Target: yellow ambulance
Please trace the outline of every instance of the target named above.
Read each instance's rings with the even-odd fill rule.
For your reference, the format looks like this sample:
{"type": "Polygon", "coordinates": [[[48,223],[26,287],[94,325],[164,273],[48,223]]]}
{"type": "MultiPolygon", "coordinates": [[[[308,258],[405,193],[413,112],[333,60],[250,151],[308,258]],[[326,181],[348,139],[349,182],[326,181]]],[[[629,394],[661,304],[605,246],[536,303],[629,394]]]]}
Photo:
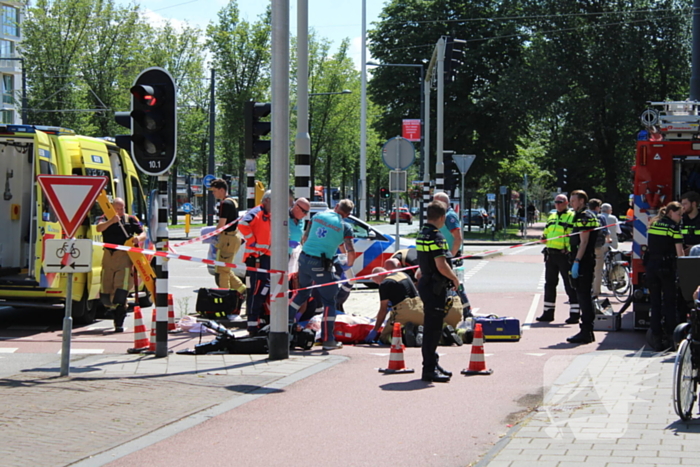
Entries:
{"type": "MultiPolygon", "coordinates": [[[[0,306],[64,309],[67,297],[67,273],[45,273],[43,269],[44,242],[49,239],[60,239],[64,233],[35,176],[42,174],[94,176],[105,176],[109,179],[105,188],[110,198],[119,197],[125,200],[127,213],[137,216],[142,222],[146,217],[146,204],[138,174],[128,153],[107,140],[77,135],[70,129],[24,125],[0,125],[0,178],[0,190],[4,187],[0,207],[0,306]]],[[[78,323],[87,323],[94,321],[99,302],[102,248],[93,247],[91,273],[73,273],[72,314],[78,323]]],[[[85,220],[75,234],[75,238],[87,238],[102,242],[102,235],[96,231],[95,225],[102,212],[96,202],[85,220]]]]}

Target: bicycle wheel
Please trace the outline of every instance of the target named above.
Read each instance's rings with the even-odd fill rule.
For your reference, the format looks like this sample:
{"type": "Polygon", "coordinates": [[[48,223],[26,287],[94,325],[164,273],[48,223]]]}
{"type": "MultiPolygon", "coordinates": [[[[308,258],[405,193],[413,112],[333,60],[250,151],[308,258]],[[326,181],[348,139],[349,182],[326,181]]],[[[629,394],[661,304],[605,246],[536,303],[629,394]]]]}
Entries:
{"type": "Polygon", "coordinates": [[[674,408],[677,415],[684,421],[688,420],[693,417],[691,413],[695,401],[697,389],[697,371],[692,364],[692,358],[689,339],[684,339],[681,343],[679,347],[674,366],[673,383],[673,390],[674,408]]]}
{"type": "Polygon", "coordinates": [[[618,264],[613,267],[610,276],[613,290],[613,294],[616,299],[621,302],[625,302],[631,294],[632,289],[631,284],[629,267],[618,264]]]}

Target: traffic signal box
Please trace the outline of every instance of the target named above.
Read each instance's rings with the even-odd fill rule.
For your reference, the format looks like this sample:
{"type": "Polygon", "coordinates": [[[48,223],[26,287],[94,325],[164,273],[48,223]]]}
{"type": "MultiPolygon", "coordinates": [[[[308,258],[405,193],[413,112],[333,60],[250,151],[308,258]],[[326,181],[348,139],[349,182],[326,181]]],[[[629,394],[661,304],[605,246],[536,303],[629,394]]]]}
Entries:
{"type": "Polygon", "coordinates": [[[451,81],[454,77],[456,68],[462,64],[463,47],[466,42],[465,40],[458,39],[450,37],[446,37],[444,63],[444,75],[451,81]]]}
{"type": "Polygon", "coordinates": [[[459,169],[454,161],[453,156],[454,151],[443,151],[444,177],[444,190],[454,196],[455,190],[459,186],[460,174],[459,169]]]}
{"type": "Polygon", "coordinates": [[[388,198],[390,197],[390,193],[388,189],[383,187],[381,188],[380,189],[380,197],[383,198],[388,198]]]}
{"type": "Polygon", "coordinates": [[[175,161],[177,147],[177,102],[175,82],[167,71],[161,68],[153,67],[145,70],[138,76],[130,89],[131,95],[131,112],[115,112],[115,120],[118,124],[131,129],[131,135],[120,135],[116,137],[117,145],[129,151],[136,166],[144,173],[155,176],[165,173],[175,161]]]}
{"type": "Polygon", "coordinates": [[[244,102],[245,135],[245,155],[246,159],[255,159],[260,155],[269,153],[271,149],[271,140],[261,140],[260,137],[268,135],[271,130],[271,122],[267,121],[261,121],[261,118],[267,117],[271,112],[271,103],[258,103],[254,101],[244,102]]]}

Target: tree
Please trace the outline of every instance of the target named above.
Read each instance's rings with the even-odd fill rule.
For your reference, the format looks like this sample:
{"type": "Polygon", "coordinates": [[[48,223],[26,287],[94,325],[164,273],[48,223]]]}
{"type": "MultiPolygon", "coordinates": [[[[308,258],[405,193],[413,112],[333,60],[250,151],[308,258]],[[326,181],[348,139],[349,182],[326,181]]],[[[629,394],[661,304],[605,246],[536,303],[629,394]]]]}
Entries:
{"type": "Polygon", "coordinates": [[[240,14],[235,0],[231,0],[218,14],[218,23],[208,25],[206,45],[212,54],[212,64],[217,73],[217,106],[219,114],[217,120],[217,148],[225,173],[239,173],[239,198],[245,200],[244,137],[243,103],[250,100],[265,102],[269,100],[270,68],[270,9],[253,24],[239,18],[240,14]]]}

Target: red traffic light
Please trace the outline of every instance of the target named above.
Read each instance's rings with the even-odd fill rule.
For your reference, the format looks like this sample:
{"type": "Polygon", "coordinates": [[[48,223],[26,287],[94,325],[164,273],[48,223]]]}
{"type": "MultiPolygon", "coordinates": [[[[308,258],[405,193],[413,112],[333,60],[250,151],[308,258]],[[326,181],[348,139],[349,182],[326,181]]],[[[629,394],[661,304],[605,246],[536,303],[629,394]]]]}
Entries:
{"type": "Polygon", "coordinates": [[[139,100],[139,103],[148,107],[154,107],[160,103],[157,94],[158,90],[152,86],[146,85],[134,85],[130,90],[135,99],[139,100]]]}

